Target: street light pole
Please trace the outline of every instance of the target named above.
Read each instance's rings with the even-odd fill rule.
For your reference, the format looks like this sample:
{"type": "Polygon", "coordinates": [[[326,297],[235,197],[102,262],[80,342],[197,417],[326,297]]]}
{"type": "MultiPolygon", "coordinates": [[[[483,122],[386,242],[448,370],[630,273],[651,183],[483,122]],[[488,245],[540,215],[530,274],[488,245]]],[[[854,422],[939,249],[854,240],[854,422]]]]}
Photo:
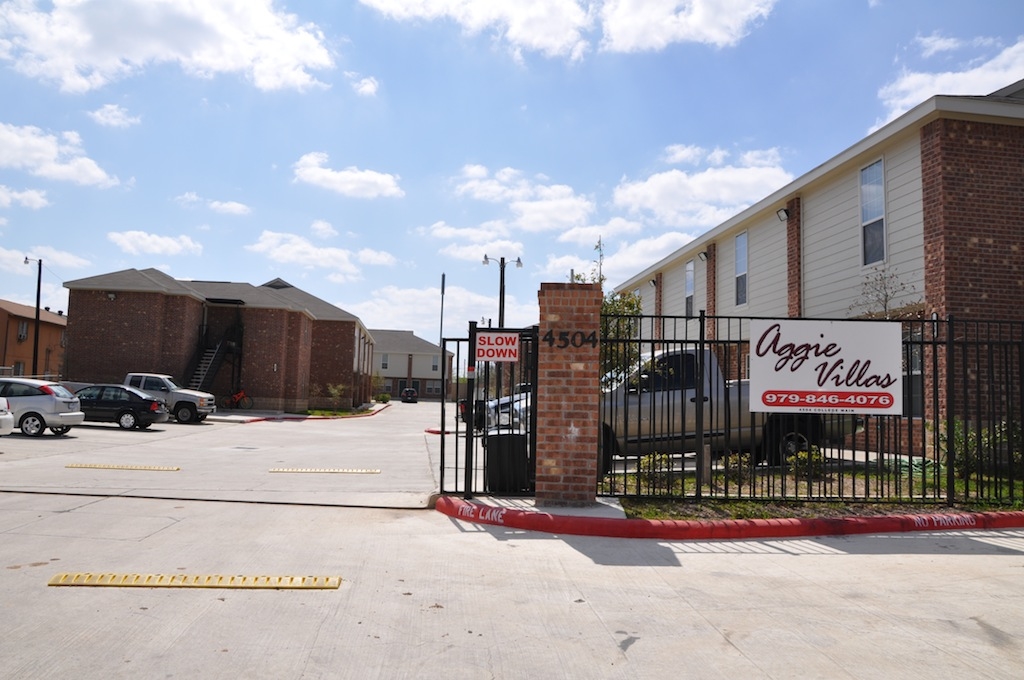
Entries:
{"type": "MultiPolygon", "coordinates": [[[[499,328],[504,328],[505,290],[505,268],[507,263],[505,257],[499,257],[499,264],[500,275],[499,279],[500,283],[499,290],[499,309],[498,322],[499,328]]],[[[482,261],[484,265],[488,265],[494,260],[485,254],[482,261]]],[[[515,263],[517,268],[522,268],[523,264],[521,258],[516,258],[515,263]]]]}
{"type": "Polygon", "coordinates": [[[38,356],[39,350],[41,285],[42,263],[42,258],[30,258],[26,256],[24,260],[24,264],[28,264],[32,261],[37,262],[38,268],[36,294],[34,329],[33,353],[32,364],[32,377],[38,377],[38,356]]]}
{"type": "MultiPolygon", "coordinates": [[[[499,257],[499,279],[500,283],[499,288],[499,304],[498,327],[503,329],[505,326],[504,314],[505,302],[505,268],[507,263],[505,257],[499,257]]],[[[502,367],[498,372],[496,378],[496,387],[499,398],[502,393],[502,375],[505,369],[502,367]]],[[[482,261],[484,265],[488,265],[494,260],[485,254],[482,261]]],[[[516,258],[515,263],[517,268],[522,268],[523,264],[521,258],[516,258]]]]}

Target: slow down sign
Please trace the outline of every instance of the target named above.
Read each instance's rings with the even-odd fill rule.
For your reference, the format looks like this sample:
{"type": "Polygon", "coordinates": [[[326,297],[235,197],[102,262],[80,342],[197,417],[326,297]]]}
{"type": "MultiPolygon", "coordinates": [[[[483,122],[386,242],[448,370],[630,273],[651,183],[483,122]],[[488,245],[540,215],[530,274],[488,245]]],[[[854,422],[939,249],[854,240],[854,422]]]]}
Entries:
{"type": "Polygon", "coordinates": [[[510,362],[517,362],[519,358],[519,341],[520,337],[518,332],[477,331],[476,339],[475,356],[475,361],[510,362]]]}

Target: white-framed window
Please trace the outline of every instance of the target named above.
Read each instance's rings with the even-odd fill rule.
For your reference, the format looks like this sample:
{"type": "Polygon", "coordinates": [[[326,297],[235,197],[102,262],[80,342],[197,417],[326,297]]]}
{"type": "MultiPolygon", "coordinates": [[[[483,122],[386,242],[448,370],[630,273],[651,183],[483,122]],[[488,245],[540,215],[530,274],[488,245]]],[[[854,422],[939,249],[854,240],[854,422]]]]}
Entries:
{"type": "Polygon", "coordinates": [[[735,304],[739,306],[747,304],[747,285],[748,263],[747,232],[743,232],[735,237],[735,304]]]}
{"type": "Polygon", "coordinates": [[[432,355],[432,372],[437,372],[439,369],[439,355],[432,355]]]}
{"type": "Polygon", "coordinates": [[[27,339],[28,335],[28,320],[20,320],[18,326],[18,332],[17,337],[18,341],[23,341],[27,339]]]}
{"type": "Polygon", "coordinates": [[[862,265],[867,266],[884,261],[886,257],[885,200],[883,161],[879,160],[860,170],[860,197],[862,252],[862,265]]]}
{"type": "Polygon", "coordinates": [[[694,308],[695,269],[695,262],[692,260],[688,260],[685,265],[685,315],[689,317],[693,316],[694,308]]]}
{"type": "Polygon", "coordinates": [[[389,358],[387,353],[381,353],[381,370],[387,370],[389,365],[389,358]]]}

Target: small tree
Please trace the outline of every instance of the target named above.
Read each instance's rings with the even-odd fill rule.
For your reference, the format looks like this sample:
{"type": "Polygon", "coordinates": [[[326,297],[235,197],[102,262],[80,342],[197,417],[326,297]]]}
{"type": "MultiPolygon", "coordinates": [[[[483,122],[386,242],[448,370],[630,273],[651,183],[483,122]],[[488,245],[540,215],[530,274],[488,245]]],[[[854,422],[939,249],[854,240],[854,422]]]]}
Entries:
{"type": "MultiPolygon", "coordinates": [[[[603,295],[601,313],[601,379],[603,384],[613,383],[639,362],[639,348],[619,342],[603,342],[609,339],[635,338],[639,329],[639,318],[642,313],[642,302],[640,296],[633,291],[621,292],[614,291],[603,295]]],[[[606,279],[603,273],[603,245],[600,238],[594,248],[598,253],[598,260],[588,274],[574,273],[571,280],[576,283],[596,283],[603,288],[606,279]]]]}
{"type": "Polygon", "coordinates": [[[849,306],[848,310],[873,318],[894,319],[907,316],[903,312],[922,303],[920,295],[914,296],[916,290],[914,285],[903,281],[896,267],[889,269],[876,265],[861,284],[861,295],[849,306]]]}
{"type": "Polygon", "coordinates": [[[327,390],[332,408],[335,412],[341,410],[341,404],[347,392],[347,386],[343,384],[327,384],[327,390]]]}

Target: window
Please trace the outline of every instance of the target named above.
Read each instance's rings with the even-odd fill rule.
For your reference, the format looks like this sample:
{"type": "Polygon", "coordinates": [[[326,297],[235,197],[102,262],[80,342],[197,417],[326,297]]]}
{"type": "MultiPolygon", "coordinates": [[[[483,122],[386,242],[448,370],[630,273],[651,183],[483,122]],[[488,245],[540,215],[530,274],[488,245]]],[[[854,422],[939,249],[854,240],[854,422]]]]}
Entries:
{"type": "Polygon", "coordinates": [[[738,306],[747,304],[747,233],[745,232],[735,237],[735,304],[738,306]]]}
{"type": "Polygon", "coordinates": [[[685,315],[689,317],[693,316],[694,306],[695,267],[694,260],[689,260],[685,266],[685,315]]]}
{"type": "Polygon", "coordinates": [[[25,319],[19,322],[18,327],[17,341],[22,341],[26,340],[28,336],[28,323],[25,319]]]}
{"type": "Polygon", "coordinates": [[[860,191],[862,246],[862,264],[866,266],[883,261],[886,255],[885,249],[886,239],[884,217],[884,177],[882,161],[880,160],[861,170],[860,177],[860,191]]]}
{"type": "Polygon", "coordinates": [[[439,355],[432,355],[432,372],[437,372],[439,369],[439,355]]]}
{"type": "Polygon", "coordinates": [[[389,365],[389,358],[387,353],[383,353],[381,356],[381,370],[387,370],[389,365]]]}

